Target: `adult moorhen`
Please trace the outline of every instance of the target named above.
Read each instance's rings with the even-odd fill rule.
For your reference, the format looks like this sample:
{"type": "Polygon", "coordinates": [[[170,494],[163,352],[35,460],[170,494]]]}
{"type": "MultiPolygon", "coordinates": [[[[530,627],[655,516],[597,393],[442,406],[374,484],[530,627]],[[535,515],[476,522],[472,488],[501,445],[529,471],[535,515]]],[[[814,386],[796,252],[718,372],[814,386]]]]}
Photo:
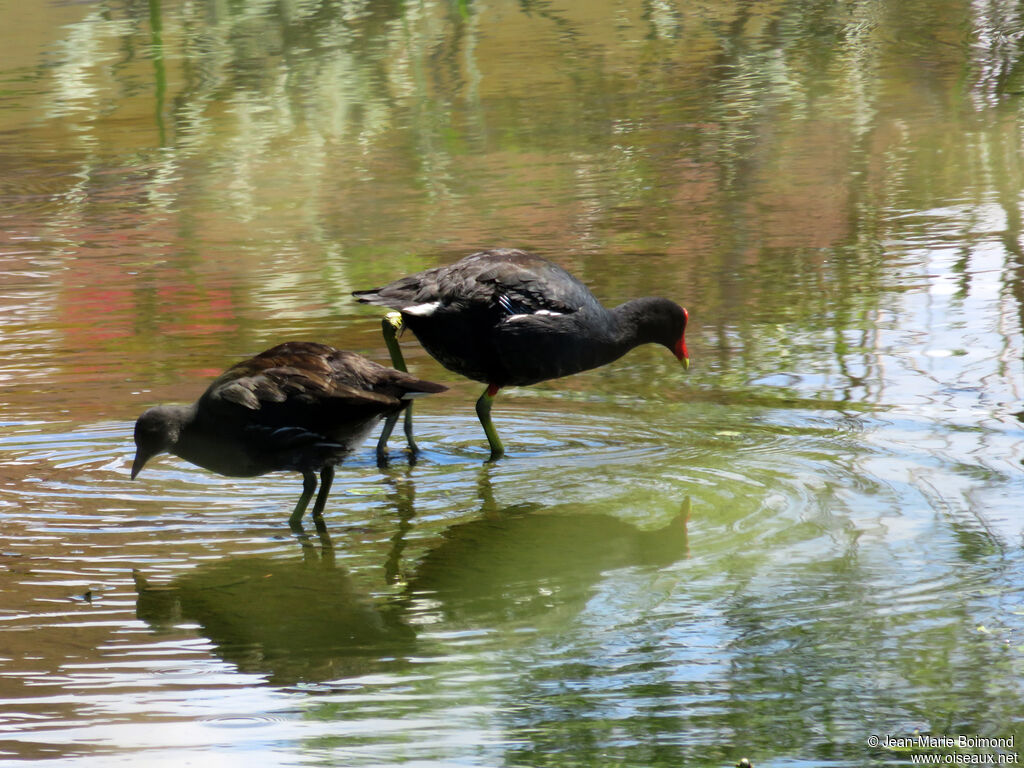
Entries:
{"type": "MultiPolygon", "coordinates": [[[[425,349],[445,367],[466,377],[488,384],[475,407],[490,444],[492,462],[505,452],[490,416],[493,399],[501,387],[528,385],[598,367],[611,362],[643,343],[658,343],[668,347],[687,368],[689,361],[684,337],[688,311],[668,299],[652,297],[635,299],[609,310],[603,307],[583,283],[555,264],[519,249],[494,249],[474,253],[453,264],[420,272],[376,289],[354,292],[359,301],[395,309],[382,324],[395,367],[405,369],[395,337],[403,325],[410,327],[425,349]]],[[[405,434],[412,436],[408,410],[405,434]]]]}
{"type": "Polygon", "coordinates": [[[165,451],[220,474],[243,477],[259,475],[276,470],[291,470],[303,473],[303,492],[289,520],[293,527],[299,523],[317,486],[316,472],[320,473],[321,484],[312,512],[314,518],[321,518],[334,476],[334,467],[359,445],[382,417],[394,421],[414,397],[443,391],[448,388],[378,364],[359,355],[313,342],[286,342],[239,363],[222,373],[192,405],[164,405],[147,409],[136,422],[134,436],[137,449],[130,475],[134,479],[149,459],[165,451]]]}

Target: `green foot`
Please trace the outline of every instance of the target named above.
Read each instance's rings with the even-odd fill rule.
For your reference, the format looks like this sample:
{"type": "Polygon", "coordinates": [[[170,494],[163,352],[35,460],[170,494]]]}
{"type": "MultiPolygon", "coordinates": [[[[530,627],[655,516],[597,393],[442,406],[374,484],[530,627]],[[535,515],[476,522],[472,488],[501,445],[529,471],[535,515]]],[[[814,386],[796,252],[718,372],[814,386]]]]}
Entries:
{"type": "Polygon", "coordinates": [[[499,388],[490,384],[477,401],[476,406],[476,412],[486,434],[491,451],[488,461],[493,462],[501,458],[504,454],[504,447],[491,418],[490,414],[492,405],[499,388]]]}

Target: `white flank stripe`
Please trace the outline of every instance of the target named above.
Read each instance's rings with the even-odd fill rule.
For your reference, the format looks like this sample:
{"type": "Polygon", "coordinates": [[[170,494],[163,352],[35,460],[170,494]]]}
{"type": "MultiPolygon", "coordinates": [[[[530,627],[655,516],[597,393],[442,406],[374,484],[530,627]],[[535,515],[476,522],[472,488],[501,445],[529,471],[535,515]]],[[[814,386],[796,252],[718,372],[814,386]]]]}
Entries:
{"type": "Polygon", "coordinates": [[[441,305],[441,301],[437,301],[433,302],[415,305],[401,309],[402,313],[417,316],[428,316],[434,313],[441,305]]]}
{"type": "Polygon", "coordinates": [[[527,314],[519,314],[513,315],[507,318],[506,323],[537,316],[562,316],[564,313],[546,310],[540,310],[536,312],[527,314]]]}

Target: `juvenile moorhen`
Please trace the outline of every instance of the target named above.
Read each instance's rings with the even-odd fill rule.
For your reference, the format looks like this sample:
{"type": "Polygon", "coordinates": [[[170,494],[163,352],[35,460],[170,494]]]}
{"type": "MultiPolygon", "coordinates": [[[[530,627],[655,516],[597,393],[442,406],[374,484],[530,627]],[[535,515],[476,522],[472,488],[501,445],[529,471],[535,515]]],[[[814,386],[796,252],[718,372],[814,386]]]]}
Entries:
{"type": "MultiPolygon", "coordinates": [[[[610,310],[603,307],[584,284],[557,265],[530,253],[512,249],[493,249],[472,254],[451,265],[422,271],[379,288],[354,292],[359,301],[395,309],[382,324],[395,367],[405,369],[395,336],[403,326],[409,326],[426,350],[446,368],[487,385],[475,408],[489,441],[492,462],[505,452],[490,416],[493,400],[500,387],[528,385],[598,367],[613,361],[643,343],[658,343],[668,347],[687,368],[689,361],[684,337],[688,311],[668,299],[649,297],[631,300],[610,310]]],[[[407,412],[406,433],[412,435],[407,412]]]]}
{"type": "Polygon", "coordinates": [[[317,486],[316,472],[320,472],[320,488],[312,512],[314,518],[321,518],[334,476],[334,467],[356,448],[382,418],[395,419],[414,397],[444,391],[447,387],[377,364],[359,355],[313,342],[286,342],[239,363],[222,373],[192,405],[164,405],[147,409],[136,422],[134,436],[137,449],[130,475],[134,479],[150,458],[167,451],[197,465],[223,475],[245,477],[280,470],[300,471],[303,475],[303,492],[289,520],[293,526],[299,523],[317,486]]]}

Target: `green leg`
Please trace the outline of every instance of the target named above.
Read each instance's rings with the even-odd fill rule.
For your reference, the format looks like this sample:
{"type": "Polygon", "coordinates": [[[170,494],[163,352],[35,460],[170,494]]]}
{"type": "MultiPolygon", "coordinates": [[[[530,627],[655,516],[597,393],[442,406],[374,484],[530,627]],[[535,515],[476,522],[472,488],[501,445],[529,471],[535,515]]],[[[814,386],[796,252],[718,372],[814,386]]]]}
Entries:
{"type": "MultiPolygon", "coordinates": [[[[393,368],[407,373],[407,368],[397,337],[404,326],[400,312],[389,312],[382,321],[382,330],[385,342],[390,354],[393,368]]],[[[412,403],[410,402],[406,408],[405,413],[404,430],[410,452],[414,454],[419,450],[413,436],[412,417],[413,419],[412,403]]],[[[382,432],[382,439],[378,442],[377,453],[379,462],[386,451],[386,442],[391,433],[385,424],[386,437],[382,432]]],[[[391,430],[394,426],[394,422],[391,422],[391,430]]]]}
{"type": "Polygon", "coordinates": [[[387,443],[398,420],[398,413],[386,416],[376,448],[377,463],[379,467],[383,467],[387,465],[388,461],[387,448],[387,443]]]}
{"type": "Polygon", "coordinates": [[[404,432],[410,452],[414,455],[418,453],[419,449],[413,435],[412,408],[412,403],[410,400],[406,408],[404,418],[404,432]]]}
{"type": "Polygon", "coordinates": [[[498,391],[498,387],[490,384],[476,403],[476,412],[486,434],[491,450],[489,461],[495,461],[504,455],[504,448],[491,419],[490,412],[495,397],[498,391]]]}
{"type": "Polygon", "coordinates": [[[333,464],[323,468],[321,472],[320,483],[320,489],[313,507],[312,516],[315,521],[321,519],[328,495],[329,495],[333,481],[335,472],[333,464]]]}
{"type": "Polygon", "coordinates": [[[289,522],[293,527],[299,525],[311,498],[317,486],[317,480],[316,475],[312,472],[303,472],[303,492],[290,517],[289,522]]]}

